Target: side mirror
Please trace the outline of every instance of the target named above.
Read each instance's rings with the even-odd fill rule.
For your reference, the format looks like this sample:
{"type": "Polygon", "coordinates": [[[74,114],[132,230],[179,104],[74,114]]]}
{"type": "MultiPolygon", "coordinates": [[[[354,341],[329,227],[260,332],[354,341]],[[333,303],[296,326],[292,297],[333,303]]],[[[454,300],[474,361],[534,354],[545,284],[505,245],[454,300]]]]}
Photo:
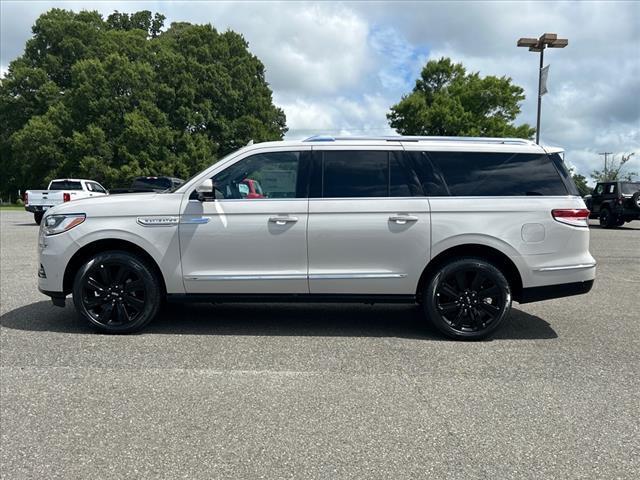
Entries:
{"type": "Polygon", "coordinates": [[[196,189],[197,196],[198,200],[202,202],[211,201],[215,200],[215,191],[212,180],[210,178],[203,181],[196,189]]]}

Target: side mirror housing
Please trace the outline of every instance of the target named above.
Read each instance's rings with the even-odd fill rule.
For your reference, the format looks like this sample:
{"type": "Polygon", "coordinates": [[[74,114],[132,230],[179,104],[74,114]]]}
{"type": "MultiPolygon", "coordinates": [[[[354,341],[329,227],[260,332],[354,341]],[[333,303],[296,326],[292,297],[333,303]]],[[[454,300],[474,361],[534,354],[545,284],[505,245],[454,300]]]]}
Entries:
{"type": "Polygon", "coordinates": [[[198,200],[202,202],[215,200],[215,191],[212,180],[210,178],[203,181],[196,189],[197,196],[198,200]]]}

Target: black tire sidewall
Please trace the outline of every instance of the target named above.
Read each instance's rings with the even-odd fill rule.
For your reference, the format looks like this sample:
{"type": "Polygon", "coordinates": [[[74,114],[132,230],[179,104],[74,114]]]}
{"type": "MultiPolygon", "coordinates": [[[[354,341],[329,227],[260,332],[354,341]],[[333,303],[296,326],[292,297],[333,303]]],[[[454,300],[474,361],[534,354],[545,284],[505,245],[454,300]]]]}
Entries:
{"type": "Polygon", "coordinates": [[[423,294],[423,307],[428,318],[437,329],[448,337],[461,340],[481,340],[489,337],[504,323],[510,312],[512,300],[509,282],[500,270],[484,259],[469,257],[452,261],[439,267],[428,282],[423,294]],[[486,329],[476,332],[464,332],[453,329],[441,316],[436,307],[436,290],[442,279],[446,277],[452,272],[464,266],[478,269],[489,275],[496,284],[502,290],[505,300],[505,307],[502,312],[486,329]]]}
{"type": "Polygon", "coordinates": [[[97,254],[91,258],[78,270],[73,283],[73,299],[75,307],[79,315],[100,331],[113,334],[124,333],[131,333],[139,331],[152,321],[157,314],[162,300],[161,287],[154,269],[143,260],[133,254],[122,251],[110,251],[97,254]],[[135,271],[145,283],[147,287],[144,312],[134,322],[124,325],[109,326],[98,322],[88,313],[82,301],[82,291],[85,279],[96,263],[125,263],[135,271]]]}
{"type": "Polygon", "coordinates": [[[599,216],[599,222],[601,227],[606,228],[611,228],[613,225],[612,221],[613,221],[612,213],[610,212],[609,208],[605,208],[607,207],[601,209],[599,216]]]}
{"type": "Polygon", "coordinates": [[[39,212],[35,212],[34,215],[34,220],[37,225],[40,225],[42,221],[44,214],[45,213],[39,212]]]}

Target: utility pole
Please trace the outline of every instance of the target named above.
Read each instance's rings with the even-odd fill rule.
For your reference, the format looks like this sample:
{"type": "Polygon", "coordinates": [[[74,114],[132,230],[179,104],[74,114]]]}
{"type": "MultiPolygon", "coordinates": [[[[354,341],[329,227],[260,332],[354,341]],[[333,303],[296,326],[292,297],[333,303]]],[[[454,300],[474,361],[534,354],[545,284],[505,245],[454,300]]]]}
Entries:
{"type": "Polygon", "coordinates": [[[544,51],[546,47],[553,48],[565,48],[568,44],[568,39],[557,38],[557,34],[551,33],[545,33],[537,39],[524,37],[519,39],[517,43],[517,47],[527,47],[531,51],[540,53],[539,75],[538,82],[537,114],[536,127],[536,144],[539,144],[540,132],[541,110],[541,100],[545,92],[542,91],[542,83],[544,51]]]}
{"type": "Polygon", "coordinates": [[[612,152],[602,152],[598,154],[605,157],[604,158],[604,176],[603,180],[607,181],[607,161],[608,155],[612,154],[612,152]]]}

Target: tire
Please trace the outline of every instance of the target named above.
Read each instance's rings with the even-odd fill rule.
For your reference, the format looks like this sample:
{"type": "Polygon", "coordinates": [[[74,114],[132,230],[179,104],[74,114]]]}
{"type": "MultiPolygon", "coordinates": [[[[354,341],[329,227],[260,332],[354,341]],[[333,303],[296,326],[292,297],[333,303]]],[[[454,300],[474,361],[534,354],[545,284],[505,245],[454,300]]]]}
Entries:
{"type": "Polygon", "coordinates": [[[42,221],[44,214],[44,212],[34,212],[34,220],[37,225],[40,225],[42,221]]]}
{"type": "Polygon", "coordinates": [[[638,210],[640,210],[640,191],[634,193],[631,200],[633,207],[634,207],[638,210]]]}
{"type": "Polygon", "coordinates": [[[613,216],[608,208],[602,208],[600,212],[599,219],[599,223],[602,228],[612,228],[615,224],[615,220],[613,216]]]}
{"type": "Polygon", "coordinates": [[[138,257],[125,251],[108,251],[94,255],[77,272],[73,286],[73,301],[78,313],[100,331],[112,334],[133,333],[141,330],[157,315],[163,297],[161,284],[154,268],[138,257]]]}
{"type": "Polygon", "coordinates": [[[441,266],[430,279],[423,293],[423,307],[428,318],[437,329],[448,337],[459,340],[478,340],[490,337],[501,325],[509,315],[512,301],[510,285],[503,273],[492,264],[483,259],[470,257],[454,260],[441,266]]]}

